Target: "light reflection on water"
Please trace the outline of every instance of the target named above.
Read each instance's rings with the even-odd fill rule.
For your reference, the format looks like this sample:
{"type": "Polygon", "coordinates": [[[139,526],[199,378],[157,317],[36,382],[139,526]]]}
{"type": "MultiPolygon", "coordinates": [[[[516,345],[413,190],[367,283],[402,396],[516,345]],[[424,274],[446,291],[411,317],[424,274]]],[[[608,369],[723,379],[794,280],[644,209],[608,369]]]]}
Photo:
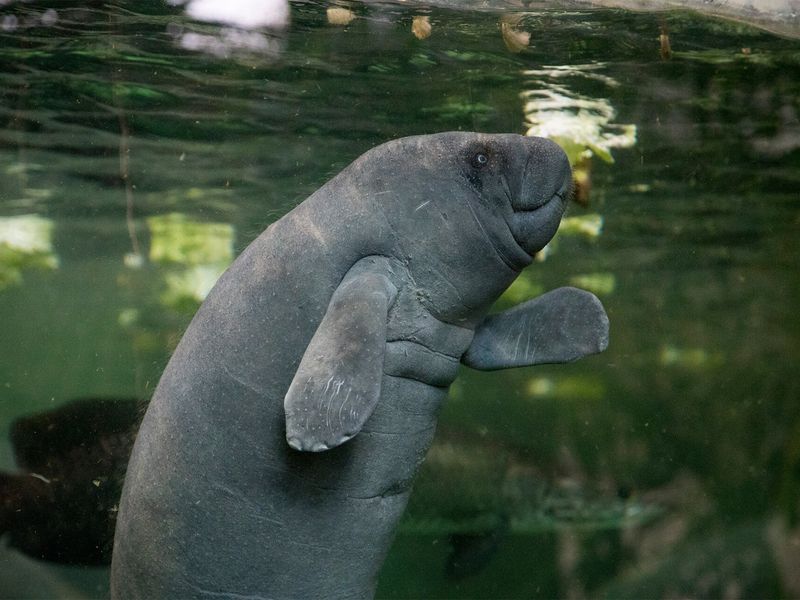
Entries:
{"type": "MultiPolygon", "coordinates": [[[[611,348],[604,354],[577,364],[488,374],[465,372],[455,385],[380,587],[381,597],[684,596],[800,595],[791,579],[799,490],[800,396],[793,367],[800,355],[797,320],[800,163],[800,45],[744,27],[682,15],[547,11],[508,15],[351,4],[293,3],[290,27],[277,31],[197,22],[177,7],[145,2],[132,5],[64,6],[22,3],[0,5],[0,349],[0,424],[83,397],[146,398],[210,280],[249,241],[364,150],[391,137],[452,129],[548,133],[570,150],[582,188],[557,241],[501,301],[511,304],[559,285],[579,284],[600,293],[612,319],[611,348]],[[223,45],[231,34],[267,43],[223,45]],[[39,237],[20,250],[20,234],[35,229],[39,237]],[[186,47],[185,34],[204,36],[211,42],[186,47]],[[669,53],[663,52],[663,31],[669,31],[669,53]]],[[[57,596],[92,595],[106,573],[27,564],[57,596]]],[[[0,560],[0,585],[10,585],[20,558],[6,549],[0,560]]],[[[0,465],[13,471],[12,448],[4,435],[0,465]]]]}

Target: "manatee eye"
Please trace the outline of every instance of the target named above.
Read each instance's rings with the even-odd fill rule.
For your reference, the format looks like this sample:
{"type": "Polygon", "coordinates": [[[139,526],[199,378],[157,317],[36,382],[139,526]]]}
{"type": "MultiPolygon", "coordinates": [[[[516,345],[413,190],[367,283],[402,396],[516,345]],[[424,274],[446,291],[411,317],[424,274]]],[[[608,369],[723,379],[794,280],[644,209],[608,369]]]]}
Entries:
{"type": "Polygon", "coordinates": [[[488,164],[488,157],[483,153],[477,153],[472,160],[473,166],[477,168],[482,168],[488,164]]]}

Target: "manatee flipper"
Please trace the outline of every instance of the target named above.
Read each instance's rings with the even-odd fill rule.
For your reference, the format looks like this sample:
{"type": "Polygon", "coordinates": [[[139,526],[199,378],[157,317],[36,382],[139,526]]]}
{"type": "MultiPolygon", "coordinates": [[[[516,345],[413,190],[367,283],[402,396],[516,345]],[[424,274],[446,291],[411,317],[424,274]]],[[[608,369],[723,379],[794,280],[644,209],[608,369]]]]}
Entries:
{"type": "Polygon", "coordinates": [[[373,411],[380,397],[383,372],[388,312],[397,290],[384,274],[356,269],[347,275],[333,294],[327,310],[304,354],[284,400],[286,420],[286,437],[290,446],[297,450],[322,451],[338,446],[356,435],[373,411]]]}
{"type": "Polygon", "coordinates": [[[473,341],[462,358],[463,363],[475,369],[488,370],[543,364],[572,362],[584,356],[604,351],[608,343],[608,318],[600,301],[591,293],[571,287],[561,287],[500,313],[488,316],[477,328],[473,341]]]}

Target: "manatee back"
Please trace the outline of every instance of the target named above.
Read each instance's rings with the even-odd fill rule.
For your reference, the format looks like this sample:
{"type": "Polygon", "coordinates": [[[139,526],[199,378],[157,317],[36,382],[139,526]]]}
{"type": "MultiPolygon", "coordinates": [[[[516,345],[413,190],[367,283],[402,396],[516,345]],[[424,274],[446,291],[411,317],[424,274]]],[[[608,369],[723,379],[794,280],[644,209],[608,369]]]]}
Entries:
{"type": "Polygon", "coordinates": [[[383,221],[360,199],[346,197],[347,177],[339,176],[259,236],[231,265],[200,308],[175,351],[157,387],[134,445],[119,510],[112,568],[112,595],[117,598],[197,596],[205,592],[227,592],[314,597],[330,596],[330,590],[340,590],[342,597],[370,597],[377,573],[407,499],[405,490],[394,489],[386,495],[380,486],[391,464],[417,464],[421,459],[410,445],[397,445],[389,462],[381,460],[383,436],[375,431],[335,452],[309,455],[291,450],[285,440],[283,399],[304,352],[336,288],[350,267],[365,255],[390,253],[383,221]],[[299,565],[326,565],[312,573],[297,571],[299,565]],[[318,538],[331,540],[330,547],[319,547],[318,538]]]}

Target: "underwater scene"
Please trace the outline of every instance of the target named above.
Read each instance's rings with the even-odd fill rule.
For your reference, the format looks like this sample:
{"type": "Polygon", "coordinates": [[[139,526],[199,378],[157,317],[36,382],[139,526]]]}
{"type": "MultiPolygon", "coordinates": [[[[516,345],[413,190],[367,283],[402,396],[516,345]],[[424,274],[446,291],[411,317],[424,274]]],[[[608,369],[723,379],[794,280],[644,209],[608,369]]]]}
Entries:
{"type": "Polygon", "coordinates": [[[380,575],[377,598],[800,598],[800,129],[800,37],[687,11],[649,12],[519,3],[363,2],[279,1],[261,15],[232,1],[220,13],[209,0],[124,2],[0,1],[0,598],[108,598],[112,540],[124,473],[140,419],[174,348],[215,281],[250,242],[368,149],[395,138],[453,130],[547,137],[563,147],[573,168],[574,190],[558,233],[499,299],[498,311],[569,284],[600,297],[611,323],[608,349],[575,363],[481,372],[462,366],[441,411],[437,431],[380,575]]]}

